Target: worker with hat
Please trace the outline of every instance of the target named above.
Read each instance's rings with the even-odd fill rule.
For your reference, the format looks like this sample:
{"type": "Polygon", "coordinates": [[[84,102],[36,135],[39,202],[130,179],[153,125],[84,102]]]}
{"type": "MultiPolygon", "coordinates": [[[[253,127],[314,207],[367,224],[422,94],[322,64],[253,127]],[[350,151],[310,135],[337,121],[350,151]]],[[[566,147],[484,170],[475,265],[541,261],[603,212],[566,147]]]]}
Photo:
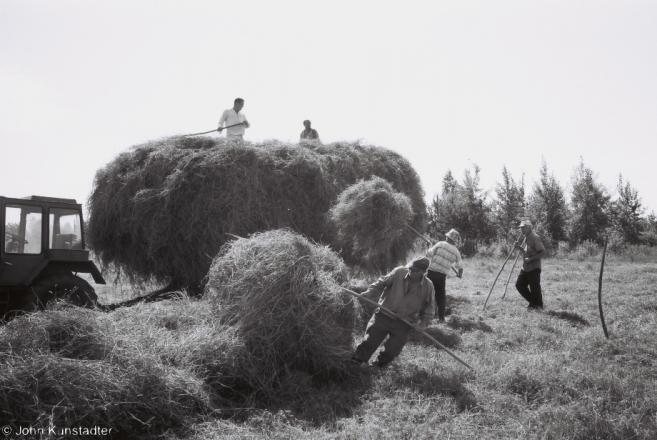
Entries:
{"type": "Polygon", "coordinates": [[[440,322],[445,322],[446,298],[446,278],[453,266],[457,272],[457,276],[461,279],[463,272],[463,264],[460,252],[456,246],[460,241],[460,234],[454,229],[451,230],[445,234],[446,238],[444,241],[440,241],[428,250],[426,256],[430,260],[430,264],[427,276],[433,283],[435,291],[435,296],[438,312],[438,318],[440,322]]]}
{"type": "Polygon", "coordinates": [[[516,282],[517,291],[529,302],[528,309],[543,309],[543,301],[540,282],[541,266],[541,259],[546,256],[546,250],[540,238],[532,229],[532,223],[527,220],[523,220],[518,227],[521,231],[525,239],[521,242],[519,238],[514,247],[523,252],[523,265],[516,282]]]}
{"type": "Polygon", "coordinates": [[[384,367],[399,355],[407,341],[413,328],[401,319],[414,323],[417,328],[424,329],[429,325],[435,314],[435,304],[433,284],[426,278],[425,274],[429,266],[429,260],[424,257],[417,257],[406,265],[398,267],[369,286],[368,290],[361,295],[371,299],[378,299],[378,304],[382,307],[376,309],[367,326],[365,336],[353,355],[352,360],[361,364],[366,364],[385,338],[389,336],[374,365],[378,367],[384,367]],[[393,311],[400,319],[388,314],[383,308],[393,311]]]}

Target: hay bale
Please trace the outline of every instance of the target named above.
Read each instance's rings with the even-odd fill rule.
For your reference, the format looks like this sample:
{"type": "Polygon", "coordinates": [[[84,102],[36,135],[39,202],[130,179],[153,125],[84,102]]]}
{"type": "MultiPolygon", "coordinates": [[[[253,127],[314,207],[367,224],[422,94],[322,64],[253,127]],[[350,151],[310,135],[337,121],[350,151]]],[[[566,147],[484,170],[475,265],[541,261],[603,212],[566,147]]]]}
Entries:
{"type": "Polygon", "coordinates": [[[226,241],[226,232],[242,236],[273,229],[288,227],[318,242],[331,244],[334,234],[327,224],[326,213],[344,189],[358,180],[378,176],[387,180],[395,190],[410,197],[414,215],[411,225],[421,231],[426,223],[424,195],[418,176],[408,161],[398,154],[380,147],[343,142],[324,145],[317,143],[294,144],[272,141],[256,143],[231,141],[221,138],[197,137],[172,137],[137,146],[121,154],[97,173],[88,203],[89,215],[87,240],[102,263],[127,275],[132,282],[153,280],[196,288],[208,271],[212,259],[226,241]]]}
{"type": "Polygon", "coordinates": [[[369,273],[385,273],[404,262],[416,238],[406,226],[412,221],[414,214],[410,198],[404,194],[395,191],[390,183],[376,175],[369,180],[362,180],[344,190],[339,196],[336,204],[330,209],[328,216],[336,231],[336,242],[346,263],[359,267],[369,273]]]}
{"type": "Polygon", "coordinates": [[[353,333],[356,322],[355,308],[350,296],[343,292],[338,283],[345,281],[343,264],[337,255],[326,247],[314,244],[290,230],[273,230],[232,242],[213,260],[206,289],[206,298],[213,302],[217,314],[221,316],[223,321],[237,327],[238,334],[245,345],[248,356],[240,361],[244,376],[259,393],[262,400],[276,400],[286,393],[287,378],[296,371],[319,377],[346,373],[349,368],[348,361],[353,351],[353,333]]]}

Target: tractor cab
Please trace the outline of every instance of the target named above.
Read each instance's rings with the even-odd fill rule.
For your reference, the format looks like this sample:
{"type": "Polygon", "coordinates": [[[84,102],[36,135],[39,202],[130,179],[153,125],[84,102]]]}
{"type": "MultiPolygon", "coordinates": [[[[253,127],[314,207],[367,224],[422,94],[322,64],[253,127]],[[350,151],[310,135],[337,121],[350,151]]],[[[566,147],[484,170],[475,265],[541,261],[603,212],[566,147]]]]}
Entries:
{"type": "Polygon", "coordinates": [[[36,196],[30,196],[23,198],[0,197],[0,225],[4,238],[4,244],[0,250],[0,315],[9,310],[39,307],[45,304],[26,304],[26,301],[37,301],[43,303],[44,300],[58,298],[66,291],[69,295],[73,288],[76,298],[86,305],[89,301],[79,296],[78,290],[85,290],[87,296],[95,300],[95,293],[88,283],[75,275],[79,273],[90,273],[97,284],[105,284],[103,277],[93,261],[89,260],[89,252],[85,247],[82,206],[73,199],[67,199],[36,196]],[[37,293],[36,299],[34,286],[46,291],[37,293]],[[56,283],[50,286],[48,280],[56,283]]]}

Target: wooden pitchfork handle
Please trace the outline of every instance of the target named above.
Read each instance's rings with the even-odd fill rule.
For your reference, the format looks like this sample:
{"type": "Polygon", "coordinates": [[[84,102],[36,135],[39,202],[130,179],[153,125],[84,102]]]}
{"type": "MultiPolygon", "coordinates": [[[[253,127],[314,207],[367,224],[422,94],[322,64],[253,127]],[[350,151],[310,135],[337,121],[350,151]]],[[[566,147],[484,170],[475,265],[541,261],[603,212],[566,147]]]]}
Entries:
{"type": "Polygon", "coordinates": [[[222,130],[244,124],[244,122],[240,122],[240,123],[225,127],[220,127],[216,129],[200,133],[190,134],[184,135],[187,136],[193,136],[205,134],[217,131],[221,132],[222,130]]]}
{"type": "MultiPolygon", "coordinates": [[[[521,253],[521,251],[518,251],[518,254],[517,254],[511,269],[505,285],[505,289],[503,295],[502,294],[502,299],[504,299],[506,294],[511,277],[513,275],[513,271],[516,265],[518,259],[521,253]]],[[[523,243],[524,245],[524,240],[523,243]]]]}
{"type": "MultiPolygon", "coordinates": [[[[419,237],[425,241],[426,243],[430,245],[431,243],[430,241],[423,236],[417,231],[409,225],[406,225],[407,227],[419,237]]],[[[459,275],[455,268],[453,267],[451,267],[451,268],[457,276],[459,275]]]]}
{"type": "MultiPolygon", "coordinates": [[[[514,247],[509,254],[503,264],[502,267],[498,273],[491,287],[483,307],[482,311],[485,310],[486,306],[496,282],[501,274],[504,268],[506,263],[515,250],[515,244],[514,242],[514,247]]],[[[522,232],[521,234],[518,238],[518,241],[522,236],[522,232]]]]}
{"type": "Polygon", "coordinates": [[[369,299],[360,295],[353,291],[341,286],[343,290],[362,301],[370,303],[374,305],[410,326],[414,328],[433,342],[435,345],[444,350],[462,364],[474,371],[474,368],[469,365],[431,336],[423,330],[418,328],[411,322],[402,318],[398,315],[392,311],[382,306],[376,302],[369,299]]]}

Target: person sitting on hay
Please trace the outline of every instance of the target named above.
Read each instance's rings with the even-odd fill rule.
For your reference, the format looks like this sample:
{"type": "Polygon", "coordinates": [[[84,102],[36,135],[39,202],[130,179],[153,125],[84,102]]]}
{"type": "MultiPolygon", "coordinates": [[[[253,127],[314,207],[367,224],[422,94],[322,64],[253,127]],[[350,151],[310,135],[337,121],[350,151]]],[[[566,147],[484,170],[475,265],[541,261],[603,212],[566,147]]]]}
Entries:
{"type": "Polygon", "coordinates": [[[458,271],[457,276],[461,279],[463,272],[463,265],[461,256],[459,251],[456,247],[456,243],[460,240],[460,234],[454,229],[451,230],[445,234],[446,238],[445,241],[440,241],[428,250],[426,255],[431,261],[427,275],[434,285],[436,302],[438,311],[438,318],[440,322],[445,322],[446,296],[446,290],[445,288],[447,275],[453,265],[458,271]]]}
{"type": "MultiPolygon", "coordinates": [[[[379,296],[379,305],[394,312],[402,319],[415,323],[415,327],[423,329],[428,326],[435,314],[434,286],[425,275],[430,263],[426,257],[417,257],[405,266],[399,266],[369,286],[368,290],[361,295],[370,298],[379,296]]],[[[367,362],[385,338],[389,336],[374,365],[378,367],[384,367],[397,357],[401,352],[408,339],[413,327],[390,315],[378,307],[367,325],[365,336],[358,346],[352,358],[356,362],[362,364],[367,362]]]]}
{"type": "Polygon", "coordinates": [[[314,129],[311,128],[311,121],[309,120],[305,120],[304,119],[303,124],[305,128],[301,133],[300,138],[300,140],[307,139],[319,139],[318,132],[314,129]]]}

